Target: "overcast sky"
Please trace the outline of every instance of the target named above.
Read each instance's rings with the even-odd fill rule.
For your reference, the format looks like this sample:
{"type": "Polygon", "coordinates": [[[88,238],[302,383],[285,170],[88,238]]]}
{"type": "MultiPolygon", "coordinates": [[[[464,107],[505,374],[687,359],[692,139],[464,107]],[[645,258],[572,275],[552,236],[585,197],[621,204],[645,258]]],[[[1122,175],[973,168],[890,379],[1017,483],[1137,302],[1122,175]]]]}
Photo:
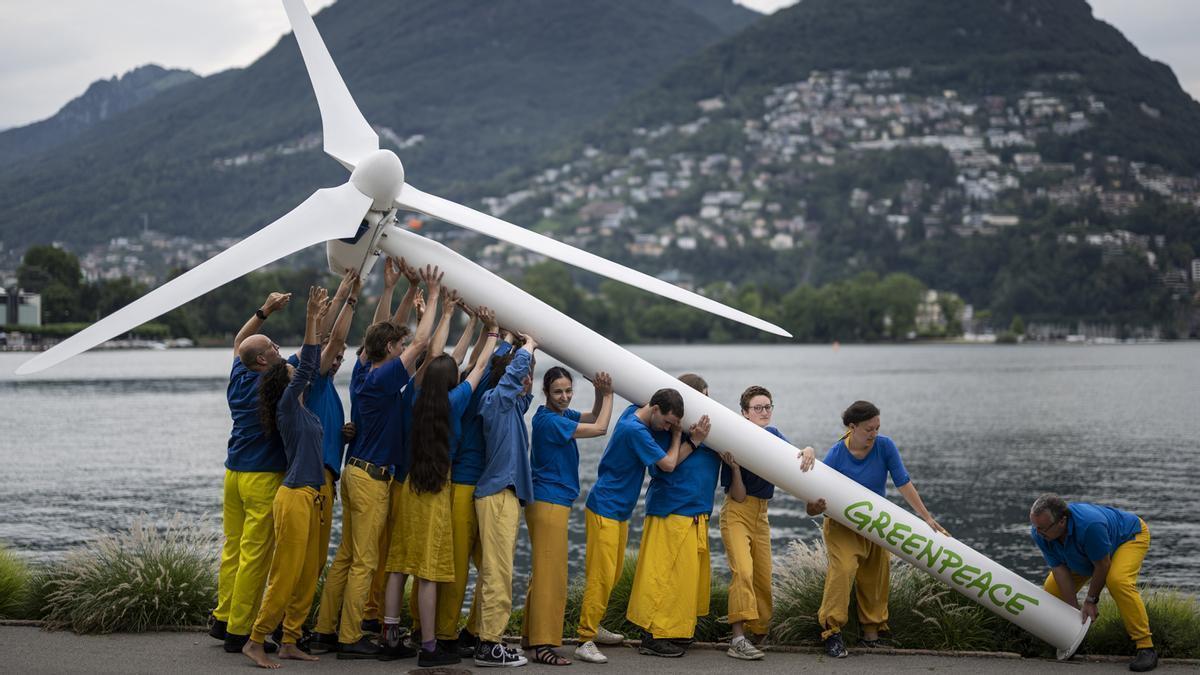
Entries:
{"type": "MultiPolygon", "coordinates": [[[[288,31],[286,16],[277,0],[0,0],[0,129],[27,124],[53,115],[63,104],[82,93],[91,82],[120,74],[145,63],[189,69],[203,75],[251,63],[288,31]]],[[[1200,3],[1195,0],[1090,0],[1097,17],[1114,25],[1147,56],[1169,64],[1192,97],[1200,99],[1200,17],[1200,3]]],[[[795,0],[738,0],[743,4],[767,13],[791,4],[795,0]]],[[[306,0],[311,12],[331,4],[333,0],[306,0]]]]}

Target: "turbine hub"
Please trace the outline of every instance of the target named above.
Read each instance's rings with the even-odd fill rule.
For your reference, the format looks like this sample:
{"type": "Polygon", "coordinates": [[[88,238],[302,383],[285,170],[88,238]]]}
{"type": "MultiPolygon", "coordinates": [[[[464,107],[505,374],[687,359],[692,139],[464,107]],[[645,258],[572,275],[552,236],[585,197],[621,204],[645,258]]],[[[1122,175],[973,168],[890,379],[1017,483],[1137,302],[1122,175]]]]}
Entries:
{"type": "Polygon", "coordinates": [[[378,149],[369,154],[357,165],[352,173],[350,180],[359,191],[374,200],[372,210],[389,210],[399,195],[405,179],[404,167],[395,153],[390,150],[378,149]]]}

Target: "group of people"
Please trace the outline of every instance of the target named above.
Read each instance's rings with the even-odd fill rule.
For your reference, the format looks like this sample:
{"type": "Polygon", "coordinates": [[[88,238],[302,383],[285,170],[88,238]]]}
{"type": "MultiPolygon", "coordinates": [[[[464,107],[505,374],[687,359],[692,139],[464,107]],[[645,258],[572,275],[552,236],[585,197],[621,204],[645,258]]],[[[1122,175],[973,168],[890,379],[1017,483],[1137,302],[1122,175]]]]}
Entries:
{"type": "MultiPolygon", "coordinates": [[[[317,286],[309,290],[303,347],[287,360],[261,329],[270,315],[288,304],[291,294],[272,293],[236,336],[227,398],[233,420],[224,483],[224,542],[211,634],[264,668],[278,668],[280,659],[316,660],[318,654],[387,660],[416,657],[421,667],[446,666],[470,657],[477,666],[570,665],[561,648],[567,594],[569,517],[580,492],[578,439],[610,436],[585,505],[585,582],[574,657],[593,664],[608,661],[598,645],[620,644],[626,637],[600,625],[624,564],[629,524],[649,472],[641,541],[626,618],[641,629],[640,654],[681,657],[693,639],[697,618],[709,614],[709,521],[718,484],[725,493],[719,527],[731,574],[727,616],[732,632],[728,656],[759,661],[772,614],[772,555],[768,509],[775,485],[704,444],[712,427],[706,415],[684,429],[684,395],[668,387],[614,415],[612,377],[600,371],[590,378],[594,393],[591,411],[573,410],[574,376],[562,366],[547,369],[540,384],[544,402],[525,423],[534,395],[535,338],[501,329],[488,307],[467,307],[435,267],[417,269],[389,257],[378,307],[352,363],[349,422],[334,384],[362,286],[355,271],[347,271],[333,297],[317,286]],[[513,559],[523,508],[533,562],[525,602],[520,649],[506,645],[502,636],[511,616],[513,559]],[[330,542],[334,499],[341,495],[342,539],[328,568],[312,633],[304,631],[330,542]],[[446,352],[451,323],[460,309],[469,319],[451,354],[446,352]],[[471,564],[476,570],[476,587],[465,626],[459,627],[471,564]],[[399,625],[410,578],[411,640],[399,625]],[[393,296],[402,277],[410,286],[393,313],[393,296]]],[[[1098,593],[1107,584],[1140,651],[1155,656],[1135,578],[1149,542],[1148,528],[1132,514],[1045,496],[1031,510],[1032,535],[1052,569],[1045,588],[1073,605],[1082,579],[1093,578],[1081,615],[1094,617],[1098,593]]],[[[829,656],[844,657],[851,590],[855,592],[862,647],[879,647],[888,637],[889,551],[828,517],[823,528],[829,563],[818,619],[829,656]]],[[[824,463],[883,497],[888,480],[934,531],[945,532],[925,507],[892,440],[880,434],[880,410],[859,400],[843,411],[844,435],[825,453],[824,463]]],[[[755,384],[741,393],[740,408],[744,418],[779,438],[771,392],[755,384]]],[[[678,380],[707,397],[708,386],[700,375],[684,374],[678,380]]],[[[798,471],[809,471],[817,459],[812,447],[798,452],[798,471]]],[[[823,498],[806,504],[811,517],[825,512],[823,498]]]]}

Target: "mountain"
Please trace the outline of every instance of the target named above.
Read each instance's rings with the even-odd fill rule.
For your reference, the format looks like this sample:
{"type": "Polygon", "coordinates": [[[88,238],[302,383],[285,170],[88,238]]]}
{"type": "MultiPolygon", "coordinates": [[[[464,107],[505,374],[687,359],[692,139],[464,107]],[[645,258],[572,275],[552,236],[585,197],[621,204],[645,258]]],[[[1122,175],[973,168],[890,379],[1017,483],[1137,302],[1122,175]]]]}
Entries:
{"type": "Polygon", "coordinates": [[[759,13],[731,0],[676,0],[684,6],[701,15],[717,26],[726,28],[731,33],[738,32],[762,17],[759,13]]]}
{"type": "MultiPolygon", "coordinates": [[[[690,6],[711,9],[721,4],[710,0],[413,0],[401,3],[384,0],[342,0],[320,12],[315,21],[365,117],[380,130],[384,145],[398,150],[415,185],[457,196],[469,184],[526,163],[540,152],[602,118],[628,94],[650,84],[675,63],[730,34],[734,27],[715,24],[690,6]]],[[[320,115],[294,39],[289,34],[252,65],[178,86],[123,114],[91,128],[68,146],[39,161],[11,165],[0,171],[0,238],[11,249],[51,238],[79,246],[129,232],[133,223],[204,239],[249,233],[285,212],[315,189],[345,181],[344,171],[320,152],[320,115]]]]}
{"type": "Polygon", "coordinates": [[[0,132],[0,166],[9,165],[26,157],[46,151],[72,140],[97,124],[115,117],[174,87],[196,80],[199,76],[187,70],[167,69],[151,64],[134,69],[120,76],[93,82],[83,94],[67,103],[52,117],[24,126],[0,132]]]}

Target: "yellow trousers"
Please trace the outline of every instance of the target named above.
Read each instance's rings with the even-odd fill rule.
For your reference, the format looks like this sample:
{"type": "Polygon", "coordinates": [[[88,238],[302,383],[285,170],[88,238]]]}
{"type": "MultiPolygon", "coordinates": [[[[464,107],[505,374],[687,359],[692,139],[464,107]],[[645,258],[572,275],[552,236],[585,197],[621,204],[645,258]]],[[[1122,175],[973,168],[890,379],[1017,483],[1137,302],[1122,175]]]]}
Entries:
{"type": "Polygon", "coordinates": [[[268,581],[261,608],[251,634],[252,641],[261,642],[282,622],[284,631],[283,644],[295,644],[301,636],[303,625],[309,613],[322,560],[320,548],[322,499],[318,490],[312,487],[294,488],[282,486],[277,491],[273,506],[275,545],[268,581]]]}
{"type": "Polygon", "coordinates": [[[391,547],[393,524],[398,518],[397,512],[400,506],[399,497],[399,489],[401,483],[392,481],[390,488],[388,514],[380,533],[378,549],[380,553],[380,562],[372,581],[371,589],[364,607],[363,620],[383,620],[382,609],[384,605],[384,596],[389,575],[384,564],[387,553],[391,547]]]}
{"type": "Polygon", "coordinates": [[[818,621],[823,629],[822,638],[838,633],[848,620],[850,593],[853,584],[856,599],[859,624],[864,632],[887,630],[888,602],[890,587],[890,553],[885,549],[830,518],[825,518],[823,532],[828,560],[822,603],[818,613],[818,621]]]}
{"type": "Polygon", "coordinates": [[[500,642],[505,628],[511,616],[513,559],[519,526],[520,509],[519,500],[512,490],[505,489],[495,494],[475,499],[476,514],[479,525],[482,560],[479,570],[479,639],[489,642],[500,642]]]}
{"type": "Polygon", "coordinates": [[[343,541],[348,543],[350,560],[342,603],[338,628],[339,642],[346,644],[357,642],[362,636],[361,626],[364,606],[368,598],[376,572],[380,565],[379,537],[388,514],[390,481],[382,481],[371,478],[363,469],[348,465],[343,475],[344,487],[344,524],[343,541]]]}
{"type": "Polygon", "coordinates": [[[216,619],[227,622],[227,632],[237,635],[249,635],[260,606],[265,583],[270,567],[274,543],[274,531],[272,511],[275,495],[283,479],[283,472],[242,472],[226,470],[223,488],[223,528],[225,539],[222,551],[218,580],[218,604],[213,613],[216,619]]]}
{"type": "Polygon", "coordinates": [[[590,641],[594,639],[606,611],[611,592],[622,572],[628,536],[628,521],[618,521],[598,515],[589,509],[585,509],[586,546],[585,561],[585,587],[581,605],[581,613],[577,631],[580,642],[590,641]]]}
{"type": "Polygon", "coordinates": [[[526,506],[525,517],[530,539],[532,558],[532,568],[526,597],[522,635],[527,645],[561,646],[568,582],[568,526],[570,507],[535,500],[526,506]]]}
{"type": "MultiPolygon", "coordinates": [[[[468,562],[472,560],[478,573],[481,563],[481,551],[478,523],[475,510],[473,485],[451,483],[451,522],[453,542],[454,581],[438,584],[436,623],[436,638],[444,640],[456,639],[458,635],[458,625],[469,574],[468,562]]],[[[479,628],[478,600],[479,591],[478,584],[470,607],[466,628],[471,634],[478,634],[479,628]]]]}
{"type": "Polygon", "coordinates": [[[770,525],[768,518],[768,501],[748,495],[743,502],[738,502],[726,495],[720,514],[720,529],[731,573],[728,601],[728,621],[732,623],[743,621],[747,631],[758,634],[767,634],[773,610],[772,587],[772,559],[770,525]]]}
{"type": "Polygon", "coordinates": [[[335,497],[336,484],[331,471],[327,467],[324,471],[325,477],[325,482],[320,489],[321,520],[319,528],[319,546],[321,566],[323,568],[328,559],[329,545],[331,538],[333,511],[333,504],[335,497]]]}
{"type": "Polygon", "coordinates": [[[708,539],[708,516],[669,515],[665,517],[647,516],[644,522],[639,554],[627,612],[628,620],[646,630],[656,639],[693,638],[698,617],[709,613],[711,575],[708,539]]]}
{"type": "Polygon", "coordinates": [[[341,541],[336,551],[334,558],[327,571],[320,601],[315,632],[327,634],[337,633],[338,621],[343,601],[351,560],[351,553],[349,536],[353,529],[353,515],[347,506],[345,473],[343,475],[340,490],[343,507],[342,513],[343,519],[341,541]]]}
{"type": "MultiPolygon", "coordinates": [[[[1142,530],[1135,538],[1119,546],[1111,557],[1111,566],[1105,581],[1105,586],[1115,602],[1127,633],[1138,649],[1152,648],[1153,644],[1147,612],[1137,587],[1137,579],[1150,542],[1150,533],[1147,524],[1142,520],[1142,530]]],[[[1049,593],[1065,600],[1051,572],[1044,584],[1044,589],[1049,593]]],[[[1091,577],[1072,573],[1076,591],[1081,590],[1091,577]]]]}

